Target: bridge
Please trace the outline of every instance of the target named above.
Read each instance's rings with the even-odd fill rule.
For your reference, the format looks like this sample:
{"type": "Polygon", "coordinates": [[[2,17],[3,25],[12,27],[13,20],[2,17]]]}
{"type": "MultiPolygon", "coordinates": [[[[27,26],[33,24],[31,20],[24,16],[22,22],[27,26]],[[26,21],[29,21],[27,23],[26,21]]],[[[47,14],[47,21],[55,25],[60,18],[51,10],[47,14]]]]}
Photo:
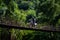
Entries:
{"type": "MultiPolygon", "coordinates": [[[[52,27],[54,26],[43,26],[39,28],[37,27],[30,27],[20,26],[16,24],[13,25],[12,22],[10,25],[10,22],[6,24],[7,23],[1,22],[0,23],[0,28],[8,28],[8,30],[9,34],[8,33],[9,38],[6,39],[11,40],[12,39],[11,34],[11,32],[9,30],[12,29],[16,29],[25,30],[29,30],[38,31],[45,32],[49,32],[51,34],[49,35],[53,34],[55,39],[56,37],[56,32],[58,32],[59,34],[60,30],[59,28],[52,27]],[[51,33],[51,32],[52,32],[52,33],[51,33]]],[[[3,38],[2,37],[2,39],[3,39],[3,38]]]]}
{"type": "Polygon", "coordinates": [[[12,28],[16,29],[27,30],[33,30],[38,31],[49,32],[60,32],[60,29],[58,28],[53,27],[49,26],[42,26],[41,28],[33,27],[27,27],[15,25],[12,25],[0,23],[0,27],[3,28],[7,28],[12,29],[12,28]]]}

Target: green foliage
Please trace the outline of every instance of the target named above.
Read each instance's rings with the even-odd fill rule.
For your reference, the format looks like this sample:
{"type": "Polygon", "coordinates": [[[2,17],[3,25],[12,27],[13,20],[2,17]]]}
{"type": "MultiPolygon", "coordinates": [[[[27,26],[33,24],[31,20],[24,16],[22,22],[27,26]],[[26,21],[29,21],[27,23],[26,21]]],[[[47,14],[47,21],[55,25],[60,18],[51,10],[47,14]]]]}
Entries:
{"type": "Polygon", "coordinates": [[[23,21],[27,23],[28,20],[33,17],[29,17],[29,16],[35,16],[37,20],[37,23],[49,23],[49,24],[54,24],[55,25],[57,24],[57,22],[59,20],[59,17],[55,24],[54,23],[53,21],[55,21],[56,19],[56,17],[60,15],[60,12],[59,9],[60,9],[60,5],[59,5],[59,2],[55,0],[18,0],[16,1],[16,0],[9,0],[9,1],[6,1],[6,0],[3,1],[0,1],[1,3],[0,9],[2,7],[2,2],[4,6],[7,6],[8,9],[7,9],[8,11],[5,12],[5,16],[8,16],[9,18],[16,20],[16,21],[20,21],[20,20],[23,21]],[[7,3],[9,3],[7,4],[7,3]],[[8,5],[9,4],[9,5],[8,5]],[[9,11],[9,12],[8,12],[9,11]],[[9,16],[10,16],[10,17],[9,16]]]}
{"type": "Polygon", "coordinates": [[[11,0],[3,0],[3,1],[7,6],[9,4],[11,0]]]}
{"type": "Polygon", "coordinates": [[[20,9],[27,10],[29,7],[28,3],[29,2],[23,1],[19,4],[18,5],[19,10],[20,9]]]}

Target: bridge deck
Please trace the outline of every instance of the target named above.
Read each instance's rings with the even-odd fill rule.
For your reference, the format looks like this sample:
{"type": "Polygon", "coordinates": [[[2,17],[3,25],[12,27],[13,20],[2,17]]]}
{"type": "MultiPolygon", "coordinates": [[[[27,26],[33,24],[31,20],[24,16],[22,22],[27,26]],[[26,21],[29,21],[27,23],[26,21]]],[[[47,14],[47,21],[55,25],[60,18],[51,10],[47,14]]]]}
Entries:
{"type": "MultiPolygon", "coordinates": [[[[31,27],[30,29],[29,27],[21,27],[21,26],[17,26],[16,25],[14,26],[14,25],[5,25],[5,24],[2,24],[0,23],[0,26],[1,28],[9,28],[10,29],[10,28],[14,28],[14,29],[21,29],[21,30],[35,30],[35,31],[44,31],[44,32],[60,32],[60,30],[56,29],[53,28],[53,29],[49,29],[49,28],[47,28],[48,26],[45,26],[46,28],[45,29],[42,29],[42,28],[35,28],[35,27],[31,27]],[[47,28],[47,29],[46,29],[47,28]]],[[[44,27],[43,28],[44,28],[44,27]]]]}

